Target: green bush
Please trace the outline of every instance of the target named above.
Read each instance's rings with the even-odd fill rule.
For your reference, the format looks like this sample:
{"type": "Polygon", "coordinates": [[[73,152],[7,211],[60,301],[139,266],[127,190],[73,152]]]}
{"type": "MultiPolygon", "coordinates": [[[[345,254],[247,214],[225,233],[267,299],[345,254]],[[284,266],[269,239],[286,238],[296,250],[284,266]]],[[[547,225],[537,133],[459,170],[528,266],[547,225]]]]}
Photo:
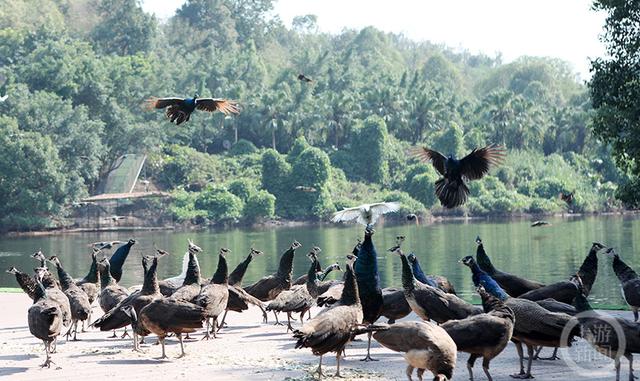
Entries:
{"type": "Polygon", "coordinates": [[[217,173],[218,166],[214,157],[208,154],[199,152],[192,148],[183,146],[173,145],[167,147],[162,155],[151,157],[150,166],[157,181],[167,189],[172,189],[179,186],[194,185],[198,188],[204,187],[213,177],[212,173],[217,173]]]}
{"type": "Polygon", "coordinates": [[[179,222],[197,219],[200,217],[207,217],[208,214],[206,210],[202,210],[196,209],[195,204],[198,194],[194,192],[188,192],[182,189],[178,189],[172,192],[172,199],[168,209],[173,218],[179,222]]]}
{"type": "Polygon", "coordinates": [[[351,153],[354,166],[354,173],[350,174],[352,177],[374,183],[383,184],[386,182],[388,175],[387,151],[388,147],[388,135],[386,123],[380,117],[372,116],[367,118],[364,122],[359,123],[354,129],[354,136],[352,144],[351,153]]]}
{"type": "Polygon", "coordinates": [[[247,140],[243,139],[239,139],[231,148],[229,151],[230,155],[237,156],[243,155],[250,154],[257,152],[256,146],[251,142],[247,140]]]}
{"type": "Polygon", "coordinates": [[[301,137],[296,138],[287,156],[287,161],[291,163],[299,156],[302,152],[311,147],[304,136],[299,136],[301,137]]]}
{"type": "Polygon", "coordinates": [[[241,199],[230,192],[224,189],[209,186],[198,195],[195,201],[195,208],[198,209],[207,211],[208,218],[215,223],[228,222],[240,219],[243,211],[243,203],[241,199]]]}
{"type": "Polygon", "coordinates": [[[290,189],[288,181],[291,171],[291,167],[283,155],[272,149],[269,149],[263,153],[261,162],[262,166],[262,187],[272,194],[276,196],[276,199],[282,198],[290,189]]]}
{"type": "Polygon", "coordinates": [[[407,190],[408,194],[413,198],[421,202],[426,208],[431,208],[437,200],[435,193],[435,181],[439,178],[431,172],[427,172],[414,176],[407,190]]]}
{"type": "Polygon", "coordinates": [[[229,183],[227,186],[228,191],[240,198],[245,203],[249,198],[255,191],[255,187],[253,183],[247,179],[238,179],[229,183]]]}
{"type": "Polygon", "coordinates": [[[273,218],[275,215],[275,204],[276,200],[275,196],[263,190],[257,192],[252,194],[247,200],[244,206],[243,214],[245,219],[251,222],[256,222],[263,218],[273,218]]]}

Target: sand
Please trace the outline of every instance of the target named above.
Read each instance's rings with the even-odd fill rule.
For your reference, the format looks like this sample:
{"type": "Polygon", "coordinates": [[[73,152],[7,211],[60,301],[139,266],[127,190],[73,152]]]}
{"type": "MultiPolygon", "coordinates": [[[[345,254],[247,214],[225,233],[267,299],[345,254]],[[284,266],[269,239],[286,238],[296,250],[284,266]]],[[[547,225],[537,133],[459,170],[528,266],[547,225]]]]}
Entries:
{"type": "MultiPolygon", "coordinates": [[[[31,300],[24,294],[0,293],[0,303],[4,310],[0,319],[0,379],[31,380],[169,380],[177,379],[200,380],[311,380],[318,360],[309,349],[294,349],[294,341],[284,326],[273,326],[273,314],[269,315],[270,322],[262,325],[260,310],[253,308],[241,314],[228,313],[229,328],[222,330],[216,340],[201,341],[202,333],[191,335],[198,340],[185,342],[186,357],[178,359],[180,351],[178,342],[173,338],[167,339],[167,354],[170,360],[157,360],[161,353],[160,346],[152,345],[156,338],[150,335],[142,346],[143,353],[133,353],[131,339],[109,338],[110,333],[93,330],[78,335],[79,341],[66,341],[60,337],[57,352],[53,356],[54,365],[49,369],[39,367],[46,357],[42,343],[30,335],[27,323],[27,311],[31,300]]],[[[366,337],[365,339],[353,342],[347,348],[347,357],[342,364],[344,380],[406,380],[405,370],[406,364],[401,354],[393,352],[374,343],[371,355],[380,361],[366,363],[359,361],[366,354],[366,337]]],[[[562,360],[552,361],[534,361],[533,372],[536,380],[585,380],[614,379],[613,364],[607,362],[598,367],[599,373],[581,374],[562,360]]],[[[511,343],[491,364],[491,372],[495,380],[506,380],[519,369],[515,346],[511,343]]],[[[460,353],[453,380],[468,380],[466,365],[468,354],[460,353]]],[[[335,373],[335,356],[324,356],[324,371],[329,374],[335,373]]],[[[474,368],[476,380],[486,380],[479,360],[474,368]]],[[[627,378],[628,365],[623,362],[622,380],[627,378]]],[[[616,313],[627,318],[633,318],[630,311],[616,313]]],[[[97,305],[93,310],[96,317],[102,313],[97,305]]],[[[432,380],[431,373],[425,372],[425,380],[432,380]]],[[[550,349],[545,349],[542,355],[550,355],[550,349]]],[[[406,319],[418,319],[414,314],[406,319]]]]}

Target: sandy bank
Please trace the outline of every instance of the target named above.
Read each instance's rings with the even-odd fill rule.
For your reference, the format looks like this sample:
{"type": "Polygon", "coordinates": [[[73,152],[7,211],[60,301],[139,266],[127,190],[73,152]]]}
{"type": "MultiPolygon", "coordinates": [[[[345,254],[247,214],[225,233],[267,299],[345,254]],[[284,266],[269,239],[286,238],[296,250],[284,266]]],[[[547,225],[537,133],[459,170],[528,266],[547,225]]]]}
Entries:
{"type": "MultiPolygon", "coordinates": [[[[176,340],[167,339],[168,361],[156,360],[160,355],[160,346],[151,345],[155,340],[151,335],[142,346],[144,353],[131,352],[131,339],[110,339],[109,333],[92,330],[79,335],[80,342],[67,342],[60,338],[57,353],[53,355],[54,366],[50,369],[40,369],[39,365],[44,361],[43,344],[29,334],[26,319],[30,301],[25,294],[0,293],[0,303],[4,310],[0,319],[0,379],[31,380],[153,380],[187,379],[194,380],[311,380],[310,372],[317,366],[317,357],[313,356],[309,349],[297,350],[293,347],[294,342],[284,327],[260,323],[259,309],[252,309],[242,314],[230,313],[228,318],[229,328],[222,331],[218,339],[210,341],[200,341],[201,334],[194,335],[198,340],[186,342],[187,357],[176,359],[180,349],[176,340]]],[[[406,380],[405,371],[406,365],[401,355],[388,350],[374,343],[373,356],[381,361],[370,363],[359,362],[366,352],[366,340],[350,343],[343,367],[345,380],[406,380]]],[[[613,365],[605,362],[599,368],[607,377],[594,373],[590,378],[567,366],[564,360],[552,361],[534,361],[533,372],[536,380],[597,380],[614,378],[613,365]]],[[[491,371],[495,380],[508,380],[518,369],[517,353],[512,343],[491,364],[491,371]]],[[[455,381],[469,380],[466,367],[467,354],[460,352],[454,376],[455,381]]],[[[325,357],[325,372],[332,374],[335,370],[335,357],[325,357]]],[[[486,380],[479,360],[475,367],[476,380],[486,380]]],[[[627,377],[628,365],[623,362],[622,379],[627,377]]],[[[627,318],[632,318],[631,312],[617,312],[627,318]]],[[[95,316],[100,314],[100,307],[94,307],[95,316]]],[[[425,380],[430,380],[432,375],[425,373],[425,380]]],[[[550,349],[544,349],[543,354],[550,355],[550,349]]],[[[409,319],[416,319],[412,314],[409,319]]]]}

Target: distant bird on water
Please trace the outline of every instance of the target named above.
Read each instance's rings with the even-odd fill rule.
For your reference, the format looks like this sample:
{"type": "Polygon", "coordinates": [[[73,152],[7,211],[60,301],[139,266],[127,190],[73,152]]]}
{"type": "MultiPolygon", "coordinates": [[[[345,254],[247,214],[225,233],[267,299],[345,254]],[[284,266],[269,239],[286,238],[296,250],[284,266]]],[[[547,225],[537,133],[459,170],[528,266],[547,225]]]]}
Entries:
{"type": "Polygon", "coordinates": [[[463,205],[467,201],[470,190],[464,182],[470,180],[477,180],[486,175],[492,166],[501,164],[504,159],[505,153],[504,147],[497,145],[488,145],[488,146],[474,150],[466,156],[461,159],[457,159],[451,155],[447,157],[437,151],[424,147],[419,147],[413,148],[410,152],[422,161],[427,162],[431,162],[435,168],[443,177],[435,182],[435,192],[441,203],[446,208],[454,208],[463,205]]]}
{"type": "Polygon", "coordinates": [[[541,220],[536,221],[532,222],[531,227],[536,227],[552,225],[549,222],[541,220]]]}
{"type": "Polygon", "coordinates": [[[378,202],[380,203],[365,204],[350,208],[347,208],[335,213],[330,221],[335,222],[340,222],[356,220],[359,223],[365,226],[369,226],[375,224],[379,217],[385,214],[399,211],[401,205],[400,202],[378,202]]]}
{"type": "Polygon", "coordinates": [[[308,83],[313,81],[312,79],[308,77],[301,73],[300,73],[297,77],[300,81],[308,83]]]}
{"type": "Polygon", "coordinates": [[[239,114],[240,110],[237,102],[220,98],[199,98],[196,93],[193,98],[176,98],[172,97],[166,98],[158,98],[152,97],[145,101],[145,106],[148,110],[168,108],[165,113],[168,119],[169,118],[171,123],[175,122],[178,125],[189,120],[191,115],[196,109],[211,112],[219,111],[226,115],[235,114],[239,114]]]}

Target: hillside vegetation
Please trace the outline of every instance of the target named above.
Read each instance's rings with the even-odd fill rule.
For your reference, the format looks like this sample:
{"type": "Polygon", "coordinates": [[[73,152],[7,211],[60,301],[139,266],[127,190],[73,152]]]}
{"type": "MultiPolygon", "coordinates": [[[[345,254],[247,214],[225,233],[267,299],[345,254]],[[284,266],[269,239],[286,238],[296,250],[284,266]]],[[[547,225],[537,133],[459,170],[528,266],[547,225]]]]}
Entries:
{"type": "Polygon", "coordinates": [[[0,106],[0,215],[1,229],[30,229],[50,226],[71,211],[70,204],[94,192],[116,158],[125,153],[147,153],[147,176],[156,186],[173,193],[173,201],[160,212],[172,215],[175,220],[218,223],[253,222],[272,217],[319,221],[337,209],[362,202],[401,200],[405,212],[443,214],[432,191],[437,175],[433,168],[406,155],[412,145],[426,145],[444,153],[462,155],[476,147],[496,142],[508,146],[508,160],[483,180],[471,183],[472,194],[467,206],[446,213],[478,215],[561,212],[568,207],[557,198],[559,191],[575,192],[574,212],[595,212],[621,207],[614,200],[615,186],[628,178],[615,167],[609,149],[590,134],[591,103],[588,91],[567,63],[554,58],[526,57],[504,64],[499,56],[476,55],[427,42],[418,42],[370,27],[331,35],[318,32],[315,15],[301,15],[288,27],[272,15],[273,0],[189,0],[165,23],[143,12],[137,0],[0,0],[0,77],[7,79],[0,87],[0,95],[10,95],[0,106]],[[236,118],[196,111],[189,122],[176,126],[169,123],[161,111],[148,112],[140,106],[148,96],[191,96],[195,94],[239,100],[243,111],[236,118]],[[297,74],[306,73],[314,82],[298,82],[297,74]]]}

